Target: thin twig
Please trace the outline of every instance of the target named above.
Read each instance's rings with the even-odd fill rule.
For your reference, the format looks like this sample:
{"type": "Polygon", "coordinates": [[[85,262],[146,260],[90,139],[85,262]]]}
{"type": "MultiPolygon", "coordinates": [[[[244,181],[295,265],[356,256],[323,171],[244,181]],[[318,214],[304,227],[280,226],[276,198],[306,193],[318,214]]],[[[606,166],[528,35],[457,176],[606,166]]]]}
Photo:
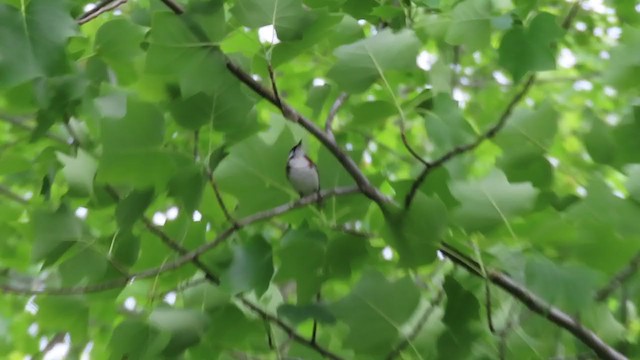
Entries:
{"type": "Polygon", "coordinates": [[[490,282],[486,274],[486,269],[485,269],[480,250],[474,238],[471,241],[473,249],[477,259],[477,263],[480,265],[480,269],[485,280],[485,305],[487,320],[488,327],[491,333],[495,335],[495,328],[493,324],[492,316],[491,299],[490,282]]]}
{"type": "MultiPolygon", "coordinates": [[[[424,168],[412,185],[410,190],[405,199],[405,208],[409,208],[414,197],[417,191],[429,174],[435,169],[442,166],[448,161],[455,157],[472,150],[479,146],[482,142],[495,136],[497,132],[501,130],[517,104],[521,101],[531,88],[536,79],[535,73],[528,76],[522,89],[516,93],[503,112],[495,125],[490,128],[484,133],[477,138],[474,142],[454,148],[424,168]]],[[[580,0],[574,2],[569,12],[565,17],[562,23],[563,29],[568,30],[576,16],[580,6],[580,0]]]]}
{"type": "Polygon", "coordinates": [[[216,200],[222,211],[227,221],[234,226],[238,226],[236,221],[230,213],[223,199],[221,194],[217,183],[214,178],[213,173],[209,170],[207,170],[207,174],[209,182],[215,194],[216,200]]]}
{"type": "MultiPolygon", "coordinates": [[[[622,360],[627,358],[602,340],[595,333],[588,329],[572,317],[559,309],[553,306],[524,287],[516,282],[510,277],[502,272],[489,270],[486,273],[489,280],[494,284],[518,300],[532,311],[542,316],[555,324],[571,333],[585,345],[594,351],[600,358],[605,359],[622,360]]],[[[448,244],[444,244],[440,249],[441,253],[451,260],[456,264],[460,265],[474,275],[483,278],[483,274],[480,269],[480,265],[472,259],[458,251],[448,244]]]]}
{"type": "Polygon", "coordinates": [[[562,28],[565,30],[569,30],[569,29],[579,10],[581,2],[581,0],[578,0],[573,3],[571,8],[568,13],[565,17],[562,23],[562,28]]]}
{"type": "Polygon", "coordinates": [[[494,137],[504,126],[517,104],[522,100],[533,84],[535,80],[535,74],[529,75],[522,88],[516,93],[507,106],[496,123],[472,142],[467,144],[456,147],[429,164],[422,171],[413,183],[409,192],[405,198],[405,208],[409,208],[414,197],[417,191],[429,174],[434,170],[442,166],[450,160],[458,156],[474,149],[486,140],[494,137]]]}
{"type": "Polygon", "coordinates": [[[325,131],[330,138],[335,141],[335,139],[332,127],[333,126],[333,122],[340,108],[344,105],[350,96],[347,92],[343,92],[337,97],[330,110],[325,122],[325,131]]]}
{"type": "Polygon", "coordinates": [[[413,158],[417,160],[425,166],[430,166],[430,164],[419,155],[410,145],[406,137],[405,121],[402,117],[399,121],[400,123],[401,137],[402,143],[403,143],[405,147],[413,157],[413,158]]]}
{"type": "MultiPolygon", "coordinates": [[[[0,284],[0,290],[7,293],[26,295],[62,295],[83,294],[101,292],[121,287],[133,280],[155,277],[166,272],[170,272],[183,266],[217,246],[238,230],[254,223],[260,222],[283,214],[295,209],[317,202],[317,194],[314,193],[292,202],[280,205],[268,210],[253,214],[238,220],[237,223],[238,227],[229,227],[220,233],[212,240],[191,251],[188,252],[171,262],[166,263],[160,266],[135,273],[125,277],[101,283],[75,287],[47,288],[40,287],[34,288],[19,288],[5,284],[0,284]]],[[[337,196],[343,196],[358,193],[358,187],[342,187],[328,190],[324,190],[320,193],[323,198],[337,196]]]]}
{"type": "Polygon", "coordinates": [[[181,5],[172,0],[161,0],[168,8],[172,10],[175,14],[180,15],[184,13],[184,10],[181,5]]]}
{"type": "Polygon", "coordinates": [[[65,338],[65,333],[63,332],[57,332],[59,333],[55,333],[40,352],[32,357],[33,360],[37,360],[43,358],[49,352],[57,345],[63,343],[65,338]]]}
{"type": "Polygon", "coordinates": [[[163,291],[157,294],[153,295],[153,299],[164,298],[168,294],[174,292],[182,292],[189,289],[205,283],[209,283],[209,279],[205,276],[187,281],[170,290],[163,291]]]}
{"type": "Polygon", "coordinates": [[[444,292],[441,288],[432,302],[423,313],[413,329],[410,332],[386,357],[387,360],[391,360],[399,356],[411,343],[418,335],[424,326],[427,322],[434,311],[442,301],[444,297],[444,292]]]}
{"type": "Polygon", "coordinates": [[[271,63],[269,61],[268,66],[268,72],[270,80],[272,92],[274,96],[276,101],[276,105],[282,112],[285,117],[284,110],[282,104],[282,100],[279,93],[277,85],[275,80],[275,76],[273,68],[271,63]]]}
{"type": "Polygon", "coordinates": [[[602,288],[596,292],[595,299],[597,301],[603,301],[606,299],[616,290],[629,279],[638,272],[638,270],[640,267],[640,251],[633,256],[633,257],[626,266],[622,269],[602,288]]]}
{"type": "Polygon", "coordinates": [[[115,9],[123,4],[127,3],[127,0],[103,0],[92,9],[84,13],[75,20],[80,25],[84,24],[94,19],[104,13],[115,9]]]}
{"type": "MultiPolygon", "coordinates": [[[[0,114],[0,120],[10,124],[20,129],[29,132],[33,134],[34,128],[28,125],[24,124],[23,119],[18,118],[10,116],[11,115],[0,114]]],[[[68,140],[59,136],[46,132],[45,136],[50,139],[65,145],[69,145],[68,140]]]]}
{"type": "Polygon", "coordinates": [[[10,190],[9,188],[2,185],[0,185],[0,195],[4,196],[5,197],[22,205],[27,205],[28,201],[19,195],[10,190]]]}
{"type": "Polygon", "coordinates": [[[197,130],[194,130],[194,137],[193,156],[195,161],[197,162],[199,159],[199,136],[200,132],[197,128],[197,130]]]}

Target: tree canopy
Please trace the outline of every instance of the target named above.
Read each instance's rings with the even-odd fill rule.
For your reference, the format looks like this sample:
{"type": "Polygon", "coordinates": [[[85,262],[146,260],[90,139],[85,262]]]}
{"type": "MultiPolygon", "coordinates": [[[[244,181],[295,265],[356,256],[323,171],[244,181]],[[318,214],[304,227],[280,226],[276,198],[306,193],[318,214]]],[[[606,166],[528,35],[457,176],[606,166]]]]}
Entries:
{"type": "Polygon", "coordinates": [[[640,358],[640,282],[635,275],[640,263],[640,7],[635,0],[569,2],[545,0],[137,0],[0,0],[0,353],[4,358],[183,359],[502,359],[640,358]],[[300,140],[320,171],[322,206],[317,208],[318,194],[299,197],[284,175],[288,151],[300,140]]]}

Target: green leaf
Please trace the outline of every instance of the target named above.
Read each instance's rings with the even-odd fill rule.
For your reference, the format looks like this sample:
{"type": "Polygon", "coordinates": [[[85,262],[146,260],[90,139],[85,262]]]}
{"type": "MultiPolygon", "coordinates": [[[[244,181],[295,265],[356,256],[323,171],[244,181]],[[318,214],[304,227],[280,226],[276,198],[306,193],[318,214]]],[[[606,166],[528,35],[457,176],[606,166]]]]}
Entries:
{"type": "Polygon", "coordinates": [[[86,238],[88,235],[82,221],[76,217],[65,207],[60,207],[56,212],[52,212],[45,210],[37,210],[32,214],[32,218],[34,233],[34,242],[32,252],[32,257],[34,262],[45,260],[45,264],[49,264],[54,262],[68,250],[74,243],[82,241],[89,241],[86,238]]]}
{"type": "Polygon", "coordinates": [[[398,252],[400,265],[407,267],[416,267],[430,263],[435,259],[438,246],[443,237],[448,222],[446,206],[438,199],[429,197],[418,191],[409,210],[401,210],[395,214],[387,214],[385,231],[389,235],[385,237],[390,241],[390,245],[398,252]]]}
{"type": "Polygon", "coordinates": [[[368,243],[365,238],[360,237],[348,234],[338,234],[330,239],[326,252],[325,271],[328,277],[333,278],[349,278],[360,263],[364,263],[369,253],[369,248],[368,243]]]}
{"type": "Polygon", "coordinates": [[[126,115],[120,119],[105,119],[101,121],[101,139],[103,143],[103,152],[98,168],[97,177],[101,181],[117,184],[130,185],[141,188],[166,185],[176,166],[173,154],[160,148],[163,142],[164,132],[164,118],[157,108],[151,104],[128,99],[126,115]]]}
{"type": "Polygon", "coordinates": [[[138,219],[142,217],[147,207],[152,203],[154,192],[148,189],[146,190],[134,190],[118,203],[115,213],[117,223],[121,230],[130,230],[138,219]]]}
{"type": "Polygon", "coordinates": [[[40,297],[37,301],[38,310],[37,317],[39,326],[48,331],[62,331],[69,332],[71,336],[79,341],[84,341],[88,335],[87,331],[89,324],[89,307],[85,301],[77,297],[71,297],[65,296],[63,297],[40,297]]]}
{"type": "Polygon", "coordinates": [[[259,236],[254,236],[243,244],[232,247],[233,253],[233,260],[223,279],[223,283],[230,287],[232,294],[255,290],[257,297],[262,296],[269,286],[270,281],[274,271],[271,246],[265,239],[259,236]]]}
{"type": "Polygon", "coordinates": [[[207,318],[202,317],[199,311],[186,309],[156,308],[149,316],[149,322],[157,329],[170,334],[170,340],[162,352],[166,356],[176,356],[182,353],[188,348],[199,342],[206,331],[209,323],[207,318]]]}
{"type": "Polygon", "coordinates": [[[168,187],[169,195],[177,199],[182,208],[189,213],[193,213],[198,207],[202,197],[205,180],[202,169],[198,166],[194,165],[190,165],[175,175],[170,181],[168,187]]]}
{"type": "Polygon", "coordinates": [[[379,100],[372,101],[368,101],[356,104],[352,107],[352,120],[347,128],[353,127],[361,130],[365,130],[369,131],[373,129],[384,127],[386,120],[390,117],[397,115],[397,109],[393,104],[387,101],[379,100]]]}
{"type": "Polygon", "coordinates": [[[107,270],[108,264],[107,260],[104,255],[88,247],[81,250],[70,258],[60,264],[59,269],[64,284],[68,286],[75,285],[96,283],[103,278],[107,270]],[[78,271],[78,269],[82,269],[82,271],[78,271]]]}
{"type": "Polygon", "coordinates": [[[518,81],[529,71],[539,71],[555,69],[555,48],[551,45],[562,36],[564,32],[557,23],[556,17],[548,13],[543,12],[537,15],[531,22],[528,28],[517,26],[508,31],[503,37],[499,49],[499,63],[503,66],[511,73],[514,80],[518,81]]]}
{"type": "Polygon", "coordinates": [[[228,154],[227,149],[226,151],[226,146],[223,145],[212,151],[208,158],[208,167],[209,171],[213,173],[221,162],[225,159],[228,154]]]}
{"type": "Polygon", "coordinates": [[[107,22],[101,25],[96,33],[94,47],[95,52],[109,63],[117,63],[129,61],[142,54],[141,44],[144,36],[144,29],[141,27],[131,22],[127,19],[119,18],[107,22]]]}
{"type": "Polygon", "coordinates": [[[326,255],[327,240],[325,234],[321,232],[308,229],[290,230],[282,240],[278,253],[281,263],[277,270],[275,278],[277,281],[290,280],[296,280],[297,300],[299,304],[306,304],[313,300],[319,291],[325,276],[323,271],[326,255]]]}
{"type": "Polygon", "coordinates": [[[57,154],[57,158],[63,165],[63,173],[69,185],[70,191],[72,194],[80,196],[88,196],[93,194],[93,182],[97,168],[97,161],[89,154],[83,150],[79,149],[75,158],[59,152],[57,154]]]}
{"type": "Polygon", "coordinates": [[[626,184],[627,191],[629,192],[631,198],[640,204],[640,164],[633,164],[626,167],[626,171],[628,178],[626,184]]]}
{"type": "Polygon", "coordinates": [[[436,154],[443,154],[452,148],[472,141],[475,137],[475,133],[465,118],[460,109],[457,102],[452,99],[448,94],[440,94],[436,95],[433,99],[433,110],[424,112],[425,127],[429,135],[429,139],[433,144],[436,149],[436,154]]]}
{"type": "Polygon", "coordinates": [[[124,267],[131,267],[137,262],[140,252],[140,238],[134,235],[128,230],[121,229],[114,237],[113,242],[113,250],[111,254],[112,259],[118,265],[124,267]]]}
{"type": "Polygon", "coordinates": [[[217,47],[208,44],[212,39],[201,39],[200,33],[205,31],[197,24],[189,23],[189,19],[184,19],[169,12],[155,12],[152,18],[150,44],[147,54],[146,63],[146,71],[151,74],[155,74],[168,77],[179,82],[183,96],[189,97],[201,92],[209,94],[216,90],[220,90],[222,86],[221,81],[228,77],[223,55],[217,47]]]}
{"type": "Polygon", "coordinates": [[[148,324],[136,319],[126,319],[117,326],[113,332],[109,342],[110,359],[115,360],[119,360],[123,358],[148,359],[153,359],[159,357],[161,352],[167,345],[170,339],[170,334],[156,329],[148,324]]]}
{"type": "Polygon", "coordinates": [[[618,272],[640,248],[638,237],[640,233],[640,224],[637,220],[640,215],[640,206],[630,200],[617,197],[609,187],[599,179],[595,178],[591,180],[587,188],[587,197],[571,206],[567,211],[567,219],[577,230],[580,246],[575,247],[571,252],[574,257],[584,264],[588,264],[591,268],[599,270],[611,275],[618,272]],[[608,241],[603,241],[604,237],[608,241]]]}
{"type": "Polygon", "coordinates": [[[232,305],[228,305],[219,307],[208,312],[208,318],[210,325],[205,337],[209,343],[208,349],[215,349],[219,351],[226,349],[252,349],[255,351],[268,351],[268,344],[265,338],[265,326],[262,320],[248,317],[236,307],[232,305]]]}
{"type": "Polygon", "coordinates": [[[557,122],[558,114],[548,101],[534,111],[528,110],[516,111],[505,127],[499,132],[494,141],[503,149],[503,154],[497,164],[504,170],[510,182],[531,182],[535,187],[544,188],[551,185],[553,178],[553,169],[548,160],[544,157],[549,151],[554,142],[557,130],[557,122]]]}
{"type": "Polygon", "coordinates": [[[41,76],[52,76],[64,74],[70,69],[65,50],[68,38],[76,34],[76,23],[69,13],[63,0],[34,0],[26,2],[22,2],[20,8],[0,3],[0,21],[3,25],[0,29],[0,47],[4,50],[0,59],[0,88],[8,88],[41,76]]]}
{"type": "Polygon", "coordinates": [[[623,29],[620,44],[611,51],[610,63],[605,66],[604,78],[606,82],[615,86],[621,89],[637,89],[638,84],[635,80],[640,76],[640,43],[640,31],[637,27],[625,26],[623,29]]]}
{"type": "Polygon", "coordinates": [[[593,302],[594,293],[599,283],[600,278],[598,273],[590,269],[583,266],[567,264],[560,266],[541,256],[537,256],[528,260],[526,265],[525,272],[527,287],[550,303],[571,312],[575,312],[585,308],[593,302]]]}
{"type": "Polygon", "coordinates": [[[454,219],[462,226],[469,231],[487,231],[501,224],[510,229],[510,219],[527,212],[532,209],[539,191],[532,187],[530,183],[510,184],[504,174],[498,171],[494,171],[488,176],[480,181],[460,182],[454,182],[451,186],[451,190],[454,196],[462,205],[454,211],[454,219]]]}
{"type": "Polygon", "coordinates": [[[335,50],[337,61],[327,75],[336,82],[343,89],[351,93],[359,93],[364,91],[378,79],[381,71],[396,70],[409,70],[416,67],[416,58],[420,47],[420,43],[413,32],[409,30],[405,30],[395,33],[385,29],[374,36],[348,45],[343,45],[335,50]]]}
{"type": "Polygon", "coordinates": [[[470,354],[471,346],[478,335],[474,322],[480,319],[479,313],[480,305],[476,297],[470,292],[466,290],[452,277],[448,276],[445,280],[443,287],[447,297],[447,302],[444,316],[442,320],[448,330],[438,338],[437,344],[438,356],[439,359],[447,359],[451,357],[460,359],[467,358],[470,354]]]}
{"type": "Polygon", "coordinates": [[[468,47],[470,51],[482,49],[488,47],[491,33],[491,2],[488,0],[466,0],[457,4],[452,13],[452,20],[449,28],[446,34],[446,40],[449,44],[456,45],[464,45],[468,47]]]}
{"type": "Polygon", "coordinates": [[[283,41],[301,39],[301,34],[308,22],[309,13],[303,9],[302,0],[239,0],[231,10],[232,14],[239,20],[241,24],[252,28],[256,28],[268,25],[274,25],[279,39],[283,41]]]}
{"type": "Polygon", "coordinates": [[[369,271],[364,273],[349,295],[335,303],[329,307],[339,320],[347,324],[350,328],[349,336],[345,339],[345,344],[357,352],[363,354],[376,355],[388,353],[394,344],[399,335],[399,330],[414,312],[419,302],[419,293],[413,282],[408,277],[391,282],[378,272],[369,271]]]}

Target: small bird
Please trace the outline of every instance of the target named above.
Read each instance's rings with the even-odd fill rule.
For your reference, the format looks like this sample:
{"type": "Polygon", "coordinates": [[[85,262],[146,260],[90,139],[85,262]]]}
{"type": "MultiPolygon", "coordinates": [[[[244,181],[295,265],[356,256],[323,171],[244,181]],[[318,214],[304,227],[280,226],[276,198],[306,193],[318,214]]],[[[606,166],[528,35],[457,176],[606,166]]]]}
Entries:
{"type": "Polygon", "coordinates": [[[302,146],[302,139],[290,150],[286,167],[286,175],[295,190],[299,193],[301,197],[314,193],[318,193],[318,202],[320,205],[320,191],[319,176],[317,168],[313,161],[307,157],[302,146]]]}

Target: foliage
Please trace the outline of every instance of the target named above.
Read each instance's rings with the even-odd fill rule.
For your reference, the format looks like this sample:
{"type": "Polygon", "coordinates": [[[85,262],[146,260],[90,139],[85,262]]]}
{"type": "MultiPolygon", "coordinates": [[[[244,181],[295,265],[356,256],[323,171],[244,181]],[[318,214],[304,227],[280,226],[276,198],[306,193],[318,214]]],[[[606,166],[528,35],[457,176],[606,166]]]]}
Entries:
{"type": "Polygon", "coordinates": [[[0,354],[12,359],[64,352],[70,359],[89,354],[91,359],[318,358],[344,359],[625,358],[640,357],[640,320],[637,314],[640,284],[633,276],[640,263],[640,8],[634,1],[572,3],[546,0],[186,0],[101,1],[97,7],[84,0],[0,0],[0,293],[0,354]],[[300,139],[319,168],[323,193],[322,206],[317,208],[315,194],[299,200],[283,172],[289,149],[300,139]]]}

